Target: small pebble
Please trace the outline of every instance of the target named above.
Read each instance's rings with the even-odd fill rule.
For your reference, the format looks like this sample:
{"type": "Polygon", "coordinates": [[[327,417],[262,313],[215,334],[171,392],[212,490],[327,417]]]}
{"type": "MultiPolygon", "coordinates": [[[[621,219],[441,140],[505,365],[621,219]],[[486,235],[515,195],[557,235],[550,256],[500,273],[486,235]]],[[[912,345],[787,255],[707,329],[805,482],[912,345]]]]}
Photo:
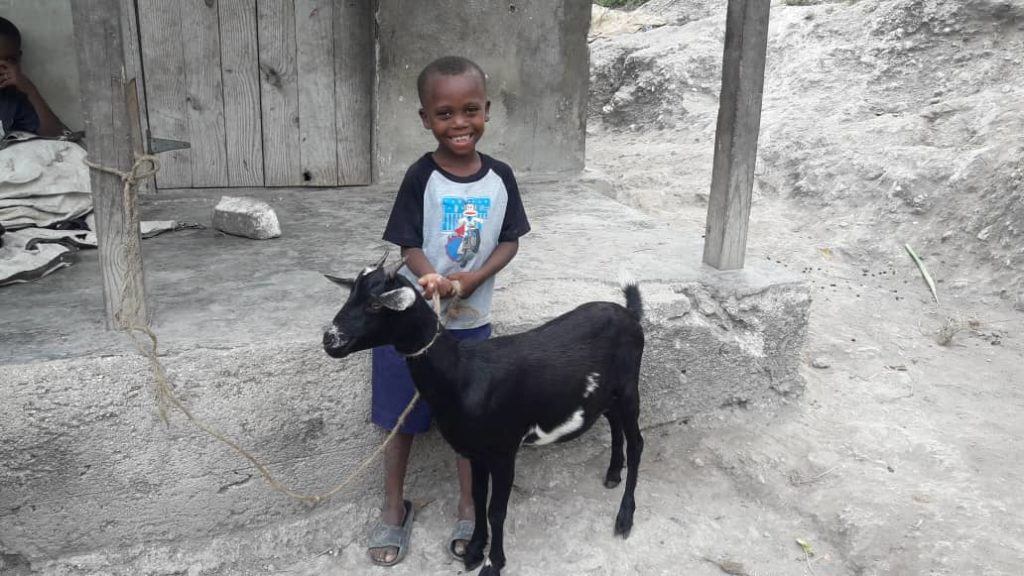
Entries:
{"type": "Polygon", "coordinates": [[[812,362],[812,367],[819,369],[825,369],[830,368],[831,365],[829,360],[824,357],[815,357],[812,362]]]}

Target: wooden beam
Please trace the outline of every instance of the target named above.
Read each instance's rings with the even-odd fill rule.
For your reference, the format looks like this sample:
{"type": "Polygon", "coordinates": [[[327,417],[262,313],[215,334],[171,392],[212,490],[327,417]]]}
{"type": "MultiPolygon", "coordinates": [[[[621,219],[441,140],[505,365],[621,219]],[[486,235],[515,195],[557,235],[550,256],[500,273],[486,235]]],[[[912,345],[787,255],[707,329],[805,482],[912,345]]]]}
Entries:
{"type": "Polygon", "coordinates": [[[371,0],[342,1],[334,4],[335,67],[335,94],[338,176],[340,186],[371,184],[373,105],[374,62],[373,15],[371,0]]]}
{"type": "MultiPolygon", "coordinates": [[[[136,100],[139,104],[140,114],[138,124],[140,134],[144,137],[149,127],[147,114],[144,113],[146,102],[145,84],[143,80],[141,48],[139,44],[139,35],[137,23],[136,4],[135,0],[120,0],[121,14],[122,40],[124,51],[126,74],[128,78],[137,80],[137,91],[136,100]]],[[[142,194],[155,192],[155,179],[146,179],[139,183],[138,190],[142,194]]],[[[133,119],[133,128],[136,123],[133,119]]]]}
{"type": "Polygon", "coordinates": [[[707,264],[721,270],[743,268],[759,130],[767,46],[770,0],[728,0],[722,83],[711,188],[708,210],[703,260],[707,264]]]}
{"type": "MultiPolygon", "coordinates": [[[[120,0],[76,0],[71,3],[88,155],[90,162],[124,172],[129,171],[134,161],[131,125],[127,97],[129,85],[125,77],[125,63],[121,31],[120,0]]],[[[90,178],[95,212],[99,255],[108,328],[120,328],[146,323],[142,261],[139,246],[139,224],[134,193],[125,199],[122,180],[116,175],[93,169],[90,178]]]]}

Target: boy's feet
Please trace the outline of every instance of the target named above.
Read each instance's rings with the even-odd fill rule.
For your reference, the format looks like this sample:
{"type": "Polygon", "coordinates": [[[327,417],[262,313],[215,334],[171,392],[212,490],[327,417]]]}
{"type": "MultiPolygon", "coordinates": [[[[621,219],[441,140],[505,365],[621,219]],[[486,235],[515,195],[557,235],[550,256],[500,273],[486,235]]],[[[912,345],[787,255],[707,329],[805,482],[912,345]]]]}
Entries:
{"type": "Polygon", "coordinates": [[[448,548],[451,554],[455,559],[460,560],[465,556],[466,549],[472,534],[475,523],[474,507],[471,498],[467,501],[463,499],[460,501],[458,509],[458,519],[454,527],[449,541],[448,548]]]}
{"type": "Polygon", "coordinates": [[[371,534],[368,550],[371,561],[375,564],[383,566],[392,566],[398,563],[403,559],[410,542],[414,511],[411,502],[406,500],[395,506],[386,508],[382,511],[381,520],[371,534]]]}

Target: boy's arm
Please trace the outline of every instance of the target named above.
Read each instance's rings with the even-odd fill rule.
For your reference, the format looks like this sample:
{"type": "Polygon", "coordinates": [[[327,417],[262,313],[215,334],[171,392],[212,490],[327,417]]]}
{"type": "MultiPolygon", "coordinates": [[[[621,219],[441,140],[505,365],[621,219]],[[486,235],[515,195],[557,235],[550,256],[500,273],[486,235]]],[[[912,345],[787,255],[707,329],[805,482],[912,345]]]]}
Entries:
{"type": "Polygon", "coordinates": [[[417,247],[403,247],[401,252],[407,266],[418,278],[418,283],[424,288],[424,297],[428,300],[432,298],[435,291],[443,298],[447,298],[453,295],[454,288],[450,280],[438,274],[427,258],[422,249],[417,247]]]}
{"type": "Polygon", "coordinates": [[[517,253],[519,245],[518,239],[514,240],[499,242],[480,270],[459,272],[447,276],[449,281],[458,281],[461,285],[463,297],[469,297],[481,284],[504,268],[514,257],[517,253]]]}
{"type": "Polygon", "coordinates": [[[9,61],[0,61],[0,89],[12,86],[25,95],[35,111],[39,121],[38,135],[50,137],[61,135],[65,127],[46,102],[31,80],[21,72],[20,65],[9,61]]]}

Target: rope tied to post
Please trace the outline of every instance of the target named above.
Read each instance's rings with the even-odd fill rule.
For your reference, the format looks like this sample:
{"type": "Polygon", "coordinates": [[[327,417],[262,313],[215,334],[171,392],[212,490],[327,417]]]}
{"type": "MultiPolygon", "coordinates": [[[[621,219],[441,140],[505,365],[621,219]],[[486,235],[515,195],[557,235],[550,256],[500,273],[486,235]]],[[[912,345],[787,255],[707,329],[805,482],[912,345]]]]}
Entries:
{"type": "Polygon", "coordinates": [[[134,163],[126,172],[89,161],[87,157],[82,161],[90,168],[119,177],[124,184],[123,196],[127,201],[132,190],[136,188],[138,183],[148,178],[154,177],[160,169],[160,162],[156,155],[148,154],[136,154],[134,163]]]}
{"type": "MultiPolygon", "coordinates": [[[[258,471],[270,488],[294,499],[315,505],[345,489],[363,474],[394,438],[420,398],[418,389],[385,439],[356,469],[348,478],[322,494],[304,494],[291,489],[280,482],[260,460],[240,445],[192,413],[179,398],[170,384],[165,367],[158,357],[158,338],[145,317],[140,318],[142,295],[137,287],[128,280],[138,271],[139,264],[135,259],[130,259],[122,276],[121,299],[114,317],[117,324],[126,331],[138,350],[149,362],[154,384],[154,392],[160,416],[165,425],[170,425],[167,413],[168,406],[177,409],[195,426],[231,449],[251,463],[258,471]],[[125,306],[130,302],[132,307],[126,311],[125,306]]],[[[127,172],[83,160],[89,168],[117,176],[124,182],[123,197],[126,219],[130,222],[137,222],[136,188],[141,181],[155,176],[160,168],[159,160],[152,155],[138,154],[131,168],[127,172]]],[[[125,234],[125,251],[138,250],[139,234],[125,234]]],[[[435,293],[433,302],[436,313],[441,316],[440,300],[435,293]]]]}

